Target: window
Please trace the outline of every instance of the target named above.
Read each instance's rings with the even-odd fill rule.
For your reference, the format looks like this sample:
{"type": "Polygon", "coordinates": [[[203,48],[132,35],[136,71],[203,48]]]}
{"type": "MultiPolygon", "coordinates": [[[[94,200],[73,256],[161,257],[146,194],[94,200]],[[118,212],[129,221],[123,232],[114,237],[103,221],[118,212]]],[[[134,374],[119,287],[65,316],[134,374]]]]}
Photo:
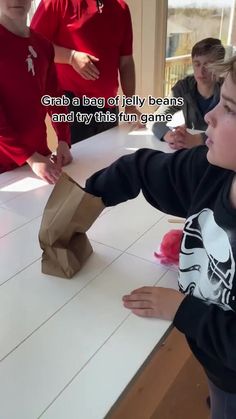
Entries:
{"type": "Polygon", "coordinates": [[[228,46],[228,50],[232,50],[233,45],[236,45],[236,41],[235,0],[203,0],[192,1],[190,0],[168,0],[168,7],[167,35],[166,42],[166,55],[165,78],[166,82],[165,87],[165,94],[169,93],[172,86],[181,78],[192,72],[191,63],[191,50],[193,45],[198,41],[207,37],[213,37],[221,39],[224,46],[228,46]]]}

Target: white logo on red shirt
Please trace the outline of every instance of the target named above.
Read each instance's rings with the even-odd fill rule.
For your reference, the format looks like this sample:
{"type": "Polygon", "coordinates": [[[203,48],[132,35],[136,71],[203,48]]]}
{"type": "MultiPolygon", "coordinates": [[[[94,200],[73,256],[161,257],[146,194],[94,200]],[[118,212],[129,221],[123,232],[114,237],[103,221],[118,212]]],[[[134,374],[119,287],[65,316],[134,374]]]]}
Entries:
{"type": "Polygon", "coordinates": [[[33,58],[37,58],[37,54],[33,47],[30,45],[29,44],[28,49],[29,53],[26,59],[26,60],[28,67],[28,72],[32,72],[32,75],[35,76],[35,74],[34,63],[33,58]]]}

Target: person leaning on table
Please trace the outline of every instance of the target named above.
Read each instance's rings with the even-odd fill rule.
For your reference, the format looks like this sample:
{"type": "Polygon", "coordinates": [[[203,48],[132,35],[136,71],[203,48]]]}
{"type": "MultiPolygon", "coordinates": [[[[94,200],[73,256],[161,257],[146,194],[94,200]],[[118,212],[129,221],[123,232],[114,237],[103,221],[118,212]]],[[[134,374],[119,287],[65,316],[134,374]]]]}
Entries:
{"type": "Polygon", "coordinates": [[[45,120],[47,112],[51,115],[55,113],[67,113],[67,109],[62,106],[52,106],[46,107],[41,104],[42,95],[61,96],[62,92],[58,83],[54,61],[54,53],[53,46],[45,39],[27,26],[27,17],[31,4],[31,0],[21,0],[15,3],[10,0],[0,0],[0,41],[1,49],[0,72],[0,173],[10,170],[27,163],[36,175],[50,183],[54,183],[58,180],[63,166],[71,162],[72,158],[70,151],[70,132],[68,124],[60,122],[54,125],[58,137],[57,156],[57,163],[52,162],[50,151],[47,144],[47,134],[45,120]]]}
{"type": "Polygon", "coordinates": [[[138,196],[141,191],[148,202],[157,209],[175,216],[186,218],[180,252],[179,267],[179,291],[161,287],[144,286],[123,297],[124,306],[138,316],[159,318],[173,321],[175,327],[185,335],[191,350],[203,367],[207,376],[211,401],[211,419],[236,419],[236,413],[236,195],[236,56],[218,68],[218,71],[225,71],[225,80],[222,86],[220,100],[216,107],[205,115],[205,120],[208,127],[206,145],[195,147],[189,150],[184,149],[168,154],[148,149],[141,149],[130,155],[123,156],[107,168],[100,170],[86,181],[85,190],[93,195],[101,197],[105,206],[113,206],[138,196]]]}
{"type": "Polygon", "coordinates": [[[183,105],[179,106],[160,106],[156,113],[161,114],[174,114],[182,109],[186,125],[177,127],[173,132],[164,122],[157,122],[149,126],[158,139],[166,141],[172,149],[190,148],[199,144],[203,144],[206,138],[204,134],[193,135],[187,132],[186,128],[205,131],[207,127],[204,117],[206,113],[210,110],[218,103],[220,96],[220,89],[222,82],[217,80],[210,69],[208,69],[208,65],[224,59],[225,54],[225,50],[219,39],[213,38],[206,38],[194,44],[191,54],[192,58],[193,74],[186,77],[178,81],[171,89],[171,96],[176,98],[180,97],[184,99],[183,105]]]}

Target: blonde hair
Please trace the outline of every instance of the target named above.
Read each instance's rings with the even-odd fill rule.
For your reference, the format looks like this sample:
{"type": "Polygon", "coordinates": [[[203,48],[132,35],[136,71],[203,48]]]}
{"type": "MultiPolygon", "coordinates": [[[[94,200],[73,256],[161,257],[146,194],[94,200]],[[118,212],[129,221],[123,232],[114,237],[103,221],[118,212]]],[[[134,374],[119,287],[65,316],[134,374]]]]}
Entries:
{"type": "Polygon", "coordinates": [[[223,62],[219,63],[215,63],[210,65],[215,75],[221,77],[225,78],[228,74],[230,74],[233,82],[236,84],[236,55],[223,62]]]}

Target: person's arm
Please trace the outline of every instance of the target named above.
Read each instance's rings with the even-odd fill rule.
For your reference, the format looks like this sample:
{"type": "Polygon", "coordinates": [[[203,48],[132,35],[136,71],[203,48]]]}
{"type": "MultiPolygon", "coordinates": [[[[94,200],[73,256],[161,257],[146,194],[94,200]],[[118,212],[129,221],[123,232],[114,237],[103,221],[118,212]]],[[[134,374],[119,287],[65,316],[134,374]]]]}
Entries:
{"type": "Polygon", "coordinates": [[[44,156],[34,151],[33,142],[33,137],[32,140],[32,146],[24,144],[21,138],[13,131],[10,123],[10,119],[8,119],[2,105],[0,105],[0,152],[18,165],[20,166],[27,162],[28,164],[36,175],[45,180],[49,183],[55,183],[59,176],[60,172],[50,160],[48,156],[44,156]]]}
{"type": "Polygon", "coordinates": [[[120,47],[120,57],[119,66],[120,80],[122,89],[125,96],[130,97],[135,94],[135,67],[133,57],[133,34],[131,17],[128,5],[126,4],[123,10],[123,24],[120,29],[122,34],[122,39],[120,47]]]}
{"type": "Polygon", "coordinates": [[[236,372],[236,358],[235,354],[236,342],[236,315],[235,311],[231,310],[226,311],[217,304],[209,303],[199,298],[189,295],[182,295],[179,291],[158,287],[144,287],[134,290],[130,294],[123,297],[124,306],[132,311],[134,314],[145,317],[154,317],[173,321],[175,327],[196,345],[207,356],[214,359],[221,365],[236,372]]]}
{"type": "MultiPolygon", "coordinates": [[[[58,140],[57,157],[57,165],[59,169],[72,161],[72,157],[69,149],[71,145],[71,139],[70,128],[68,122],[52,122],[53,127],[57,135],[58,140]]],[[[49,49],[49,64],[47,74],[45,94],[54,97],[61,97],[63,93],[59,86],[56,70],[54,62],[54,51],[52,46],[50,44],[49,49]]],[[[48,106],[48,112],[51,118],[53,114],[63,114],[67,115],[68,111],[67,107],[63,106],[48,106]]]]}
{"type": "Polygon", "coordinates": [[[179,330],[196,343],[198,347],[208,355],[216,360],[221,364],[230,369],[236,372],[236,358],[235,354],[236,342],[236,314],[233,310],[226,311],[217,305],[215,304],[208,304],[202,300],[188,294],[183,300],[174,318],[174,324],[178,330],[179,330]]]}
{"type": "MultiPolygon", "coordinates": [[[[133,96],[135,93],[135,66],[132,54],[127,56],[121,56],[120,59],[119,69],[121,86],[124,95],[129,98],[133,96]]],[[[125,112],[128,113],[133,113],[137,115],[138,119],[140,118],[141,112],[133,105],[129,106],[125,106],[125,112]]]]}
{"type": "Polygon", "coordinates": [[[106,169],[102,169],[87,180],[85,190],[93,195],[101,197],[105,206],[113,206],[117,204],[136,197],[141,190],[145,198],[150,204],[164,212],[185,218],[191,202],[192,196],[208,165],[206,158],[206,147],[200,147],[195,149],[179,151],[173,154],[166,154],[161,152],[148,149],[140,149],[134,154],[123,156],[106,169]]]}
{"type": "Polygon", "coordinates": [[[62,47],[54,44],[54,51],[55,55],[54,59],[55,63],[66,64],[71,65],[74,52],[74,50],[72,49],[62,47]]]}
{"type": "MultiPolygon", "coordinates": [[[[166,122],[155,122],[149,124],[147,128],[151,129],[155,136],[160,140],[164,141],[171,142],[172,138],[173,138],[173,134],[169,127],[166,124],[166,122]]],[[[183,105],[174,104],[166,105],[162,104],[154,113],[156,115],[165,115],[169,114],[173,116],[176,112],[181,111],[183,107],[183,105]]],[[[180,81],[176,83],[176,84],[171,90],[171,92],[168,98],[171,101],[172,98],[177,98],[181,97],[180,85],[181,81],[180,81]]]]}
{"type": "Polygon", "coordinates": [[[34,152],[26,161],[36,175],[47,182],[51,184],[55,184],[59,178],[61,173],[61,169],[57,167],[51,159],[50,156],[44,156],[38,153],[39,152],[34,152]]]}
{"type": "Polygon", "coordinates": [[[164,139],[169,145],[171,149],[177,150],[185,148],[191,148],[199,145],[203,145],[204,143],[203,139],[201,134],[192,134],[188,132],[185,126],[179,126],[173,131],[171,131],[165,135],[164,139]]]}
{"type": "Polygon", "coordinates": [[[85,52],[78,51],[71,49],[65,48],[54,44],[55,56],[55,63],[66,64],[71,65],[76,72],[82,77],[87,80],[95,80],[99,78],[100,73],[96,65],[97,62],[99,62],[99,58],[85,52]]]}
{"type": "Polygon", "coordinates": [[[31,28],[42,35],[54,44],[55,56],[55,62],[58,63],[71,65],[75,71],[81,75],[85,80],[96,80],[99,76],[99,71],[95,64],[100,60],[98,58],[81,51],[77,51],[72,48],[66,48],[57,44],[56,39],[56,35],[64,15],[64,10],[61,10],[61,3],[56,0],[42,0],[39,5],[31,21],[31,28]]]}
{"type": "MultiPolygon", "coordinates": [[[[48,44],[48,50],[49,48],[48,57],[49,62],[48,67],[46,80],[45,93],[43,94],[53,97],[61,97],[63,93],[60,87],[58,82],[56,70],[54,62],[54,51],[52,46],[48,44]]],[[[58,142],[62,141],[66,142],[69,146],[71,145],[69,124],[66,122],[56,122],[58,123],[51,122],[56,132],[58,138],[58,142]]],[[[64,106],[57,106],[48,106],[47,109],[50,116],[55,113],[60,114],[68,114],[68,109],[64,106]]]]}
{"type": "MultiPolygon", "coordinates": [[[[122,34],[122,41],[120,47],[120,52],[119,71],[121,87],[124,95],[128,98],[132,97],[135,93],[136,86],[135,71],[135,66],[133,58],[133,33],[131,16],[129,8],[127,3],[123,9],[123,19],[122,24],[120,29],[122,34]]],[[[125,113],[131,113],[136,114],[137,118],[137,122],[135,125],[138,127],[143,127],[144,125],[140,123],[140,120],[139,120],[141,113],[134,105],[130,105],[125,107],[125,113]]]]}
{"type": "Polygon", "coordinates": [[[121,86],[123,92],[126,97],[132,97],[135,93],[135,67],[133,58],[132,54],[128,56],[121,56],[120,59],[119,69],[121,86]]]}

